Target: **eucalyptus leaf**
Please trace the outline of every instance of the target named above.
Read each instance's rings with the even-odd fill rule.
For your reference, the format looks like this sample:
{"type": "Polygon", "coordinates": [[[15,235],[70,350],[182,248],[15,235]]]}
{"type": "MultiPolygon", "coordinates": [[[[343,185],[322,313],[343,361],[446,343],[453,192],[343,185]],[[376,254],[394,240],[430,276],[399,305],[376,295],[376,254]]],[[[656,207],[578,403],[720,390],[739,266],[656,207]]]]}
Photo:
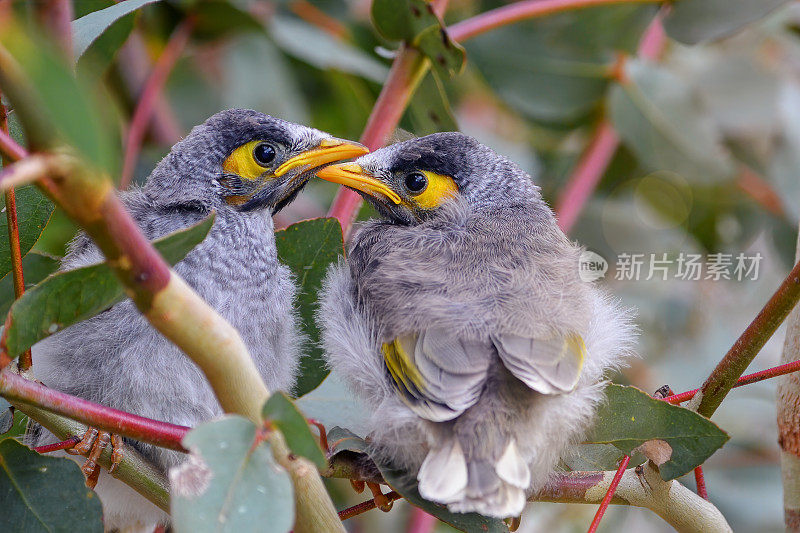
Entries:
{"type": "Polygon", "coordinates": [[[296,400],[296,404],[306,416],[315,419],[329,428],[336,426],[346,427],[362,435],[366,435],[368,427],[367,421],[371,413],[369,407],[353,394],[344,383],[341,377],[332,371],[318,387],[307,394],[296,400]]]}
{"type": "Polygon", "coordinates": [[[789,0],[681,0],[673,4],[664,19],[664,27],[670,37],[687,44],[696,44],[726,37],[744,26],[765,16],[782,5],[789,3],[789,0]]]}
{"type": "Polygon", "coordinates": [[[734,173],[734,166],[728,152],[722,148],[721,135],[709,114],[698,102],[688,85],[674,74],[664,68],[636,60],[630,60],[627,65],[627,80],[614,87],[610,95],[611,118],[618,133],[645,166],[652,171],[670,171],[681,175],[691,182],[710,184],[730,179],[734,173]]]}
{"type": "Polygon", "coordinates": [[[334,69],[361,77],[376,83],[383,83],[388,74],[388,68],[378,60],[355,47],[333,37],[324,31],[300,20],[283,16],[274,16],[269,25],[269,32],[277,45],[286,53],[296,58],[320,69],[334,69]]]}
{"type": "Polygon", "coordinates": [[[181,443],[191,452],[189,460],[170,471],[172,525],[177,533],[205,531],[240,533],[269,531],[279,533],[290,531],[294,522],[294,500],[291,480],[285,470],[275,463],[267,441],[256,442],[256,426],[247,419],[237,416],[226,416],[217,420],[200,424],[185,436],[181,443]]]}
{"type": "Polygon", "coordinates": [[[262,415],[265,421],[277,427],[283,435],[289,447],[295,454],[311,460],[320,469],[324,469],[327,465],[327,461],[316,439],[313,435],[305,418],[289,398],[282,392],[276,392],[268,399],[263,408],[262,415]]]}
{"type": "Polygon", "coordinates": [[[611,444],[630,456],[636,448],[658,465],[661,476],[664,480],[671,480],[684,475],[703,463],[728,440],[729,436],[714,423],[693,411],[653,398],[644,392],[633,387],[611,384],[606,389],[607,400],[599,407],[594,428],[587,442],[611,444]]]}
{"type": "MultiPolygon", "coordinates": [[[[52,275],[26,293],[11,306],[7,337],[7,346],[10,356],[15,357],[42,339],[75,323],[88,319],[125,298],[124,290],[110,267],[105,262],[52,275]]],[[[154,246],[171,265],[179,262],[187,253],[204,239],[213,224],[214,214],[192,226],[172,233],[153,242],[154,246]]]]}
{"type": "Polygon", "coordinates": [[[73,44],[73,56],[76,61],[83,55],[93,42],[97,39],[117,21],[146,5],[159,0],[125,0],[102,9],[95,11],[77,19],[72,22],[73,44]]]}
{"type": "Polygon", "coordinates": [[[328,373],[319,343],[320,335],[314,316],[317,308],[318,294],[328,268],[344,251],[341,227],[337,219],[331,218],[319,218],[296,223],[275,233],[278,256],[280,261],[291,269],[295,276],[298,289],[297,306],[303,325],[303,330],[309,338],[308,349],[300,362],[300,372],[295,389],[296,397],[302,396],[319,385],[328,373]]]}
{"type": "MultiPolygon", "coordinates": [[[[30,251],[23,259],[22,264],[24,275],[25,289],[29,289],[57,270],[59,266],[59,259],[52,256],[34,251],[30,251]]],[[[8,272],[0,281],[0,316],[5,316],[8,312],[15,299],[14,282],[12,273],[8,272]]]]}
{"type": "Polygon", "coordinates": [[[43,456],[12,439],[0,440],[0,509],[0,531],[29,532],[75,531],[103,533],[102,510],[100,500],[94,492],[85,486],[84,477],[78,465],[70,459],[43,456]]]}

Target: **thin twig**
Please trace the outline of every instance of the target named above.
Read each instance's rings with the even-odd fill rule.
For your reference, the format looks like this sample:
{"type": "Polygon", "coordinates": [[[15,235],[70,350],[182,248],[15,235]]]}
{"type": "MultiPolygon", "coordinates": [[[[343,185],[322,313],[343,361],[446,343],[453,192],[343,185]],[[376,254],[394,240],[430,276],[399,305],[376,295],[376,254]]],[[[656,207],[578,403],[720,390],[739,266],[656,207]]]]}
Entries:
{"type": "Polygon", "coordinates": [[[159,96],[169,75],[187,44],[195,23],[194,18],[190,17],[179,24],[172,34],[165,48],[155,65],[143,89],[131,121],[128,133],[120,183],[120,188],[125,189],[130,185],[138,156],[141,149],[144,136],[159,96]]]}
{"type": "Polygon", "coordinates": [[[52,444],[35,447],[34,446],[33,450],[41,454],[57,451],[74,447],[81,440],[76,435],[66,440],[52,444]]]}
{"type": "Polygon", "coordinates": [[[630,460],[630,456],[625,455],[621,461],[613,479],[591,523],[587,533],[595,533],[615,493],[630,460]]]}
{"type": "MultiPolygon", "coordinates": [[[[739,378],[733,388],[744,386],[771,378],[797,372],[800,368],[800,360],[788,363],[746,375],[739,378]]],[[[663,399],[673,404],[679,404],[692,399],[701,389],[694,389],[685,392],[669,396],[663,399]]]]}
{"type": "MultiPolygon", "coordinates": [[[[24,292],[24,279],[17,212],[15,192],[13,186],[5,191],[5,202],[10,255],[12,266],[12,275],[14,287],[15,299],[20,298],[24,292]]],[[[19,368],[24,371],[31,367],[32,359],[30,347],[19,356],[19,368]]],[[[6,106],[0,103],[0,129],[4,134],[8,134],[7,113],[6,106]]],[[[4,167],[9,164],[10,159],[2,154],[1,159],[4,167]]]]}
{"type": "Polygon", "coordinates": [[[707,500],[709,499],[705,482],[703,468],[701,464],[694,469],[694,472],[698,495],[707,500]]]}
{"type": "Polygon", "coordinates": [[[482,34],[494,29],[528,19],[550,15],[562,12],[607,5],[624,4],[631,4],[662,3],[663,0],[524,0],[487,11],[473,17],[452,25],[448,29],[449,36],[455,41],[463,41],[482,34]]]}

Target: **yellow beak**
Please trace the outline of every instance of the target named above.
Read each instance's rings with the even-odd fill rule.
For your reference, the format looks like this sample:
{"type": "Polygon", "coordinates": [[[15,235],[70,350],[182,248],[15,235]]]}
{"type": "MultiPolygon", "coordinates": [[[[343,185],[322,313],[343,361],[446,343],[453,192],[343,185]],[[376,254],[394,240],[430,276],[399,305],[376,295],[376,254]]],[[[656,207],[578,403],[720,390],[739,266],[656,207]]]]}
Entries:
{"type": "Polygon", "coordinates": [[[376,179],[367,172],[360,165],[353,163],[341,163],[323,168],[316,172],[317,177],[331,182],[340,184],[363,192],[372,196],[382,195],[390,200],[395,204],[401,204],[401,197],[385,183],[376,179]]]}
{"type": "Polygon", "coordinates": [[[317,147],[299,154],[286,161],[275,170],[274,176],[279,177],[296,168],[305,166],[309,169],[317,167],[329,163],[357,157],[365,154],[369,152],[367,148],[358,143],[334,138],[323,139],[317,147]]]}

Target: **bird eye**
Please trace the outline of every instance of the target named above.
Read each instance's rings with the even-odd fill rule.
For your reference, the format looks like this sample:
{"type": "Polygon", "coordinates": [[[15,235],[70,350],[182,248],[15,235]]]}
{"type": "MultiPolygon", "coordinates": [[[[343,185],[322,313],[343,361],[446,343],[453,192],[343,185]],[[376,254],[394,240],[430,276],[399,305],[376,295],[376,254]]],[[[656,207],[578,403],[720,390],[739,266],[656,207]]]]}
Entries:
{"type": "Polygon", "coordinates": [[[266,167],[276,158],[276,151],[274,147],[268,143],[263,142],[256,145],[253,150],[253,159],[260,165],[266,167]]]}
{"type": "Polygon", "coordinates": [[[424,191],[428,184],[428,179],[423,173],[419,172],[414,172],[407,175],[404,180],[405,186],[409,191],[415,194],[422,193],[420,192],[424,191]]]}

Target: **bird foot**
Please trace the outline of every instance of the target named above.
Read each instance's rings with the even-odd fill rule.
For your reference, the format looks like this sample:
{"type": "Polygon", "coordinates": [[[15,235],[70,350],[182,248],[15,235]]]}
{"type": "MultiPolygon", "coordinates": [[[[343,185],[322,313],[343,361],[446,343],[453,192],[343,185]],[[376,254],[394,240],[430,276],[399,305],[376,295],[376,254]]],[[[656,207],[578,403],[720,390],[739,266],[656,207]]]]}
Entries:
{"type": "Polygon", "coordinates": [[[513,532],[517,531],[521,523],[521,515],[516,517],[506,518],[504,521],[508,527],[509,531],[513,532]]]}
{"type": "Polygon", "coordinates": [[[112,448],[110,473],[113,472],[122,459],[123,455],[122,439],[118,436],[105,431],[100,431],[95,428],[89,427],[85,432],[79,442],[72,447],[65,450],[68,453],[74,455],[85,455],[87,458],[81,468],[82,471],[86,477],[86,485],[90,488],[94,488],[98,480],[100,471],[100,467],[97,462],[105,448],[110,444],[112,448]]]}
{"type": "Polygon", "coordinates": [[[367,482],[366,485],[372,493],[374,502],[377,508],[384,512],[388,512],[392,509],[393,505],[393,500],[391,500],[385,495],[382,492],[379,484],[367,482]]]}
{"type": "Polygon", "coordinates": [[[353,479],[349,479],[350,483],[354,491],[359,494],[363,493],[365,489],[365,482],[361,480],[353,479]]]}

